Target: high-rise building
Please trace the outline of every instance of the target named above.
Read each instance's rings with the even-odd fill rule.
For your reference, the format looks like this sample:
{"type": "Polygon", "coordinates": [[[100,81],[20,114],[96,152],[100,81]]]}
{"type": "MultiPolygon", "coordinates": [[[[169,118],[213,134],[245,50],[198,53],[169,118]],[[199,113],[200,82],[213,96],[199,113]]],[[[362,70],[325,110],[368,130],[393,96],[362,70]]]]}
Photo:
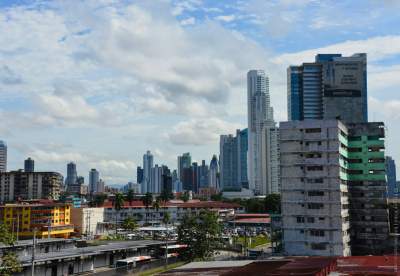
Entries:
{"type": "Polygon", "coordinates": [[[343,169],[341,173],[341,179],[344,180],[343,184],[347,184],[349,193],[351,236],[351,250],[353,255],[379,255],[383,253],[387,247],[389,231],[386,178],[385,173],[385,131],[384,124],[380,122],[370,122],[368,123],[362,123],[346,124],[347,130],[340,134],[340,150],[341,156],[340,164],[343,169]]]}
{"type": "Polygon", "coordinates": [[[76,164],[73,162],[71,162],[67,164],[67,176],[65,184],[68,186],[68,185],[72,185],[76,183],[77,179],[77,173],[76,164]]]}
{"type": "Polygon", "coordinates": [[[156,164],[151,170],[150,184],[149,188],[147,192],[159,194],[161,191],[162,184],[163,178],[162,180],[163,170],[163,166],[159,166],[156,164]]]}
{"type": "Polygon", "coordinates": [[[239,158],[237,150],[238,150],[237,141],[236,137],[232,135],[220,135],[220,155],[219,159],[220,163],[220,182],[221,188],[225,191],[240,190],[241,188],[240,183],[238,179],[238,164],[239,158]]]}
{"type": "Polygon", "coordinates": [[[219,169],[218,160],[216,155],[213,155],[212,159],[210,163],[209,170],[209,187],[213,189],[218,190],[220,189],[219,180],[219,169]]]}
{"type": "Polygon", "coordinates": [[[173,170],[172,175],[173,191],[176,192],[182,192],[182,183],[178,177],[178,175],[177,170],[173,170]]]}
{"type": "MultiPolygon", "coordinates": [[[[263,70],[250,70],[247,75],[248,115],[248,173],[249,187],[256,195],[263,194],[267,190],[265,186],[271,186],[266,181],[265,174],[270,170],[264,165],[268,162],[262,159],[268,157],[265,153],[267,150],[265,143],[263,146],[263,140],[265,136],[265,128],[270,127],[275,125],[273,117],[273,109],[270,104],[269,85],[269,81],[263,70]]],[[[275,140],[267,140],[271,142],[275,140]]]]}
{"type": "Polygon", "coordinates": [[[316,119],[339,119],[344,122],[367,122],[368,118],[367,103],[367,58],[366,54],[355,54],[349,57],[344,57],[340,54],[318,54],[313,63],[304,63],[299,66],[290,66],[287,71],[287,85],[288,93],[287,97],[288,111],[288,119],[293,120],[316,119]]]}
{"type": "Polygon", "coordinates": [[[145,155],[144,153],[143,160],[143,180],[141,184],[142,189],[141,190],[141,191],[143,194],[149,192],[151,188],[150,189],[151,179],[151,169],[153,166],[153,156],[150,151],[147,151],[145,155]]]}
{"type": "Polygon", "coordinates": [[[261,194],[265,194],[280,193],[280,163],[279,140],[279,129],[274,122],[269,125],[265,125],[263,129],[262,144],[262,165],[263,171],[262,178],[262,182],[266,184],[261,187],[261,194]]]}
{"type": "Polygon", "coordinates": [[[91,193],[91,194],[99,192],[98,185],[100,179],[99,172],[94,168],[92,168],[89,172],[89,193],[91,193]]]}
{"type": "Polygon", "coordinates": [[[97,183],[97,188],[96,192],[99,193],[104,193],[106,189],[105,186],[106,188],[105,182],[101,179],[99,179],[97,183]]]}
{"type": "Polygon", "coordinates": [[[386,167],[387,183],[388,197],[391,198],[395,197],[395,195],[399,192],[398,189],[396,175],[396,166],[395,161],[392,157],[388,156],[386,156],[386,163],[385,161],[386,167]]]}
{"type": "Polygon", "coordinates": [[[193,179],[193,171],[191,167],[185,167],[181,169],[182,179],[182,189],[185,191],[192,191],[194,190],[193,179]]]}
{"type": "Polygon", "coordinates": [[[238,158],[238,163],[237,178],[239,183],[238,186],[248,189],[248,170],[247,163],[248,157],[247,159],[248,153],[248,128],[241,130],[238,129],[236,132],[236,139],[238,158]]]}
{"type": "Polygon", "coordinates": [[[27,172],[34,172],[34,160],[29,157],[29,158],[24,161],[24,171],[27,172]]]}
{"type": "Polygon", "coordinates": [[[0,140],[0,172],[6,172],[7,170],[7,144],[3,141],[0,140]]]}
{"type": "Polygon", "coordinates": [[[82,188],[84,185],[84,177],[82,176],[78,176],[75,184],[71,184],[66,187],[67,188],[67,192],[71,194],[79,195],[83,194],[83,188],[82,188]]]}
{"type": "Polygon", "coordinates": [[[60,192],[62,186],[63,178],[61,174],[54,172],[25,172],[22,170],[17,171],[5,172],[0,172],[0,202],[11,202],[20,199],[26,200],[37,199],[52,199],[56,200],[59,198],[60,192]]]}
{"type": "Polygon", "coordinates": [[[183,183],[183,170],[184,168],[188,168],[190,167],[192,163],[191,161],[191,157],[190,153],[183,153],[180,157],[179,155],[177,159],[178,163],[177,165],[178,172],[178,176],[183,183]]]}
{"type": "Polygon", "coordinates": [[[199,188],[204,188],[208,187],[208,179],[209,169],[207,164],[206,166],[205,160],[202,160],[202,163],[200,167],[199,165],[199,188]]]}
{"type": "Polygon", "coordinates": [[[143,170],[139,165],[137,168],[137,183],[140,184],[143,182],[144,174],[143,175],[143,170]]]}
{"type": "Polygon", "coordinates": [[[340,132],[346,132],[346,127],[338,121],[308,120],[302,121],[281,122],[279,127],[281,178],[282,216],[283,242],[286,253],[290,255],[344,256],[351,255],[350,243],[349,202],[347,185],[343,185],[343,170],[340,164],[341,149],[340,144],[340,132]]]}
{"type": "Polygon", "coordinates": [[[387,246],[389,229],[386,190],[384,147],[384,124],[378,122],[345,124],[336,120],[305,120],[299,121],[284,122],[280,124],[280,138],[282,193],[282,216],[284,235],[284,246],[288,254],[297,255],[348,255],[350,251],[354,255],[373,255],[382,254],[387,246]]]}
{"type": "Polygon", "coordinates": [[[193,162],[191,167],[192,171],[192,184],[193,190],[191,190],[195,193],[198,193],[199,189],[199,184],[200,180],[199,173],[199,167],[197,162],[193,162]]]}

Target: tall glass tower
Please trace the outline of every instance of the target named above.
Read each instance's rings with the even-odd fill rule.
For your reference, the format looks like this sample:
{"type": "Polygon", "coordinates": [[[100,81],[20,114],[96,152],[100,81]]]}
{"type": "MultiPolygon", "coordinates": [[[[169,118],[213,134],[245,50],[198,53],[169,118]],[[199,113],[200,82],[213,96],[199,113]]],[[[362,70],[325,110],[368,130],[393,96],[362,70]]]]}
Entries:
{"type": "Polygon", "coordinates": [[[67,172],[66,185],[74,185],[77,181],[77,175],[76,164],[73,162],[71,162],[67,164],[67,172]]]}

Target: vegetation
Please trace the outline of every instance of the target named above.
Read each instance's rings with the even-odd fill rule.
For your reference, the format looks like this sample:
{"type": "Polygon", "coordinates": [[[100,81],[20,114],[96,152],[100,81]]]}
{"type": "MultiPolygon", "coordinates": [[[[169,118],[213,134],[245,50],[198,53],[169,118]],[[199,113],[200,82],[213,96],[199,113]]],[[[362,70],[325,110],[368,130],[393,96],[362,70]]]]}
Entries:
{"type": "Polygon", "coordinates": [[[270,194],[268,195],[267,195],[264,201],[265,201],[265,208],[267,213],[281,213],[281,198],[280,194],[270,194]]]}
{"type": "Polygon", "coordinates": [[[174,197],[172,193],[173,192],[168,191],[167,189],[163,189],[163,190],[160,195],[160,197],[161,201],[166,202],[172,199],[174,199],[174,197]]]}
{"type": "Polygon", "coordinates": [[[125,219],[122,224],[122,228],[123,228],[128,231],[135,231],[139,226],[137,222],[134,218],[130,217],[129,217],[125,219]]]}
{"type": "MultiPolygon", "coordinates": [[[[15,253],[11,252],[5,252],[0,258],[0,276],[10,276],[22,271],[22,268],[20,263],[15,253]]],[[[14,237],[13,236],[10,232],[8,228],[8,227],[3,224],[0,224],[0,243],[2,243],[6,245],[13,245],[15,241],[14,237]]]]}
{"type": "Polygon", "coordinates": [[[189,193],[186,191],[182,193],[181,194],[179,198],[181,200],[185,202],[187,202],[189,199],[189,193]]]}
{"type": "Polygon", "coordinates": [[[222,228],[218,221],[218,215],[213,212],[204,210],[198,215],[185,215],[182,221],[178,228],[178,242],[189,245],[183,254],[183,257],[188,260],[200,259],[204,260],[212,256],[215,249],[219,246],[221,239],[222,228]]]}
{"type": "Polygon", "coordinates": [[[187,262],[176,262],[178,263],[171,264],[166,267],[168,268],[162,267],[160,267],[148,270],[143,272],[139,272],[138,276],[146,276],[157,275],[159,274],[167,271],[178,267],[183,265],[187,262]]]}
{"type": "Polygon", "coordinates": [[[93,199],[90,203],[90,206],[93,207],[99,207],[103,206],[104,203],[107,198],[107,195],[105,194],[96,194],[93,199]]]}
{"type": "Polygon", "coordinates": [[[127,202],[128,201],[130,205],[132,202],[135,198],[135,194],[133,190],[131,189],[129,189],[127,193],[125,198],[127,202]]]}
{"type": "Polygon", "coordinates": [[[113,203],[113,205],[115,212],[115,233],[117,236],[118,232],[118,216],[119,212],[122,208],[124,204],[124,197],[122,193],[116,193],[115,196],[113,203]]]}
{"type": "Polygon", "coordinates": [[[153,200],[153,195],[151,193],[147,192],[142,198],[143,205],[145,206],[146,212],[146,217],[145,219],[147,223],[148,214],[148,210],[150,205],[152,204],[153,200]]]}
{"type": "Polygon", "coordinates": [[[246,242],[247,240],[247,244],[246,248],[250,248],[251,249],[256,247],[262,245],[269,243],[270,241],[268,237],[264,235],[259,235],[255,237],[246,237],[248,238],[243,237],[239,237],[237,241],[238,243],[243,245],[244,247],[246,242]]]}
{"type": "Polygon", "coordinates": [[[169,212],[164,212],[163,219],[164,220],[162,220],[166,227],[171,221],[171,216],[169,212]]]}

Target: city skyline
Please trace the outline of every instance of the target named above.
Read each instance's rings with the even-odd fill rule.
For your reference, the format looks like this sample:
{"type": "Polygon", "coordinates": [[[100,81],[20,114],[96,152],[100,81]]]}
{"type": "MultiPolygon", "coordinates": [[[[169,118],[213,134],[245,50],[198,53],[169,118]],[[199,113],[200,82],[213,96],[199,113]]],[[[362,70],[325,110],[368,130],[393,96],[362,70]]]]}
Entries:
{"type": "Polygon", "coordinates": [[[392,4],[388,1],[381,5],[371,1],[357,9],[349,7],[358,3],[332,2],[329,7],[317,1],[273,1],[267,4],[262,1],[248,1],[248,3],[193,1],[158,2],[140,1],[134,3],[88,2],[84,5],[39,2],[31,1],[2,1],[0,8],[1,21],[2,39],[0,75],[0,114],[8,120],[0,127],[1,138],[8,144],[8,171],[23,168],[23,160],[32,156],[37,171],[57,171],[66,176],[66,164],[73,160],[85,176],[91,168],[99,169],[107,184],[124,183],[134,180],[136,167],[142,164],[141,156],[149,149],[154,155],[154,163],[175,168],[177,155],[190,151],[194,161],[209,160],[219,152],[219,134],[234,134],[237,129],[243,129],[247,127],[246,72],[252,69],[264,70],[270,81],[271,104],[274,108],[276,122],[286,120],[286,67],[314,61],[314,56],[320,53],[340,53],[346,56],[364,51],[368,56],[368,82],[369,120],[384,121],[388,129],[386,153],[400,161],[400,149],[395,147],[395,141],[400,138],[400,133],[396,123],[399,119],[400,100],[396,88],[400,83],[396,76],[400,66],[399,53],[400,35],[394,27],[398,21],[392,4]],[[330,20],[331,11],[341,11],[347,20],[330,20]],[[278,19],[264,10],[272,11],[282,16],[278,19]],[[310,12],[319,16],[305,19],[310,12]],[[353,17],[363,21],[355,26],[353,17]],[[99,49],[99,41],[109,41],[99,49]],[[141,28],[146,30],[146,36],[140,33],[141,28]],[[165,61],[159,65],[154,59],[165,61]],[[295,5],[296,12],[290,6],[295,5]]]}

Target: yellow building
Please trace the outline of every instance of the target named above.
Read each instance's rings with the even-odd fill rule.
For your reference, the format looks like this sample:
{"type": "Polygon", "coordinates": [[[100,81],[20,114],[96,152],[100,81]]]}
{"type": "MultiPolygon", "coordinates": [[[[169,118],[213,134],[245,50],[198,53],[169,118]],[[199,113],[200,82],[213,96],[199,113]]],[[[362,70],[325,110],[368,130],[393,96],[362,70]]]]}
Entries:
{"type": "Polygon", "coordinates": [[[32,238],[34,230],[36,230],[36,238],[43,238],[51,237],[62,238],[68,238],[74,232],[74,228],[71,222],[71,208],[69,204],[63,203],[58,203],[48,200],[39,200],[37,201],[23,202],[21,203],[0,205],[0,223],[3,223],[9,227],[10,231],[16,235],[21,239],[28,238],[32,238]]]}

